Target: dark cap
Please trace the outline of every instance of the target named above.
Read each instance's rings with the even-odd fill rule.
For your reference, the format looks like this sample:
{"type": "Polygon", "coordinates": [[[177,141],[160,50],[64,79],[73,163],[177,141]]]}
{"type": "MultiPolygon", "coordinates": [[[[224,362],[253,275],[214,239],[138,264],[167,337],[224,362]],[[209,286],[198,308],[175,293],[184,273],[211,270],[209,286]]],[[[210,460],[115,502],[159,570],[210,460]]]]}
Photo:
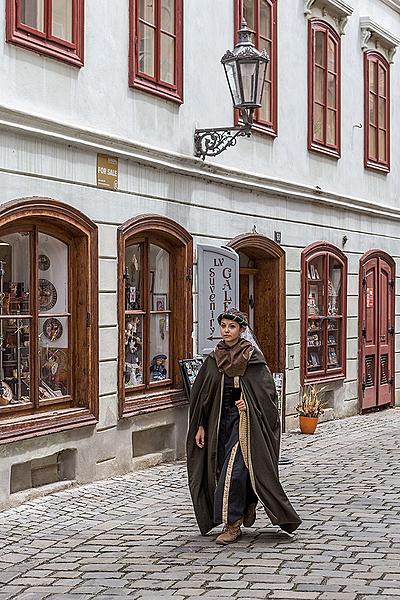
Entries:
{"type": "Polygon", "coordinates": [[[234,308],[232,308],[220,314],[217,319],[220,325],[223,319],[231,320],[236,322],[243,327],[247,327],[249,325],[248,318],[246,314],[234,308]]]}

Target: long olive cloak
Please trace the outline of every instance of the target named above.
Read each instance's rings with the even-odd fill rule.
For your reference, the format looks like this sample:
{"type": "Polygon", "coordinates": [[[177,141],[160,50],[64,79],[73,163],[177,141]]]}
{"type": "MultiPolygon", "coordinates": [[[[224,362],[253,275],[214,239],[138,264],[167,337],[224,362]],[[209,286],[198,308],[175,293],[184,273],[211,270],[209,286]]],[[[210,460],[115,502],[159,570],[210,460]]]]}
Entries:
{"type": "MultiPolygon", "coordinates": [[[[243,454],[247,459],[249,471],[254,489],[272,523],[291,533],[300,525],[301,520],[290,503],[279,481],[278,465],[280,441],[280,421],[276,403],[276,390],[272,376],[260,351],[254,350],[251,356],[246,370],[240,381],[243,397],[247,403],[246,424],[246,441],[240,440],[243,454]]],[[[204,536],[215,526],[213,522],[213,502],[216,485],[216,469],[218,434],[222,397],[223,374],[218,370],[214,354],[212,352],[206,359],[192,388],[190,403],[190,418],[187,442],[187,460],[189,487],[199,528],[204,536]],[[200,420],[205,417],[207,423],[206,428],[205,447],[201,450],[194,442],[200,420]]]]}

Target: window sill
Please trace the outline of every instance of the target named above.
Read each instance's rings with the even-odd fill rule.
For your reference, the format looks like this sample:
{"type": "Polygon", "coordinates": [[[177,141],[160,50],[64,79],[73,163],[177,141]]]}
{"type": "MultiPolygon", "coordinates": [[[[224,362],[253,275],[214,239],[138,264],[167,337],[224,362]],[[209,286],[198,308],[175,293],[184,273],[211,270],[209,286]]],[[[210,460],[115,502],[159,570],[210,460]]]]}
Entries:
{"type": "Polygon", "coordinates": [[[55,43],[18,30],[15,30],[7,35],[7,42],[17,46],[51,58],[57,59],[76,67],[81,68],[84,64],[83,59],[83,55],[76,51],[55,43]]]}
{"type": "Polygon", "coordinates": [[[95,417],[88,409],[80,408],[68,409],[44,412],[44,411],[29,415],[10,417],[6,419],[0,419],[0,444],[13,442],[36,437],[53,433],[57,433],[71,429],[86,426],[96,425],[97,421],[95,417]]]}
{"type": "Polygon", "coordinates": [[[131,88],[140,90],[165,99],[173,102],[179,105],[183,104],[183,95],[176,91],[171,90],[145,80],[132,77],[130,77],[129,84],[131,88]]]}
{"type": "Polygon", "coordinates": [[[368,170],[375,171],[387,175],[390,171],[390,165],[386,165],[377,163],[371,161],[367,161],[365,164],[365,168],[368,170]]]}
{"type": "Polygon", "coordinates": [[[309,376],[305,376],[303,379],[303,385],[328,383],[336,381],[344,381],[346,377],[346,374],[342,372],[334,374],[333,374],[329,376],[327,375],[322,375],[318,377],[313,378],[309,376]]]}
{"type": "Polygon", "coordinates": [[[254,122],[251,129],[252,133],[255,133],[259,135],[267,136],[274,139],[278,136],[277,129],[271,126],[272,127],[255,122],[254,122]]]}
{"type": "Polygon", "coordinates": [[[340,150],[318,145],[318,144],[313,143],[309,145],[309,151],[323,155],[334,159],[337,160],[341,158],[340,150]]]}
{"type": "Polygon", "coordinates": [[[154,412],[189,404],[184,390],[164,390],[160,392],[148,393],[126,398],[122,411],[121,418],[130,417],[154,412]]]}

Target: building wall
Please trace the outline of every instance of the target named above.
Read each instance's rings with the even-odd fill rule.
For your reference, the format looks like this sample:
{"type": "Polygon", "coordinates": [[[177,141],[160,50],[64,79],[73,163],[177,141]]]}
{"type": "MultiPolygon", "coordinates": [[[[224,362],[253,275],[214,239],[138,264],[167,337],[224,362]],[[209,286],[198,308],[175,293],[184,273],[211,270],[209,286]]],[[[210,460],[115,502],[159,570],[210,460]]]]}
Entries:
{"type": "MultiPolygon", "coordinates": [[[[255,230],[273,240],[274,231],[282,231],[282,245],[286,253],[287,315],[287,427],[298,426],[293,409],[298,400],[300,380],[300,254],[305,247],[316,241],[327,241],[343,249],[348,259],[347,377],[344,383],[330,383],[328,419],[357,413],[358,292],[359,258],[372,247],[384,250],[400,265],[400,213],[398,209],[399,170],[397,156],[400,132],[397,109],[400,99],[400,68],[398,56],[392,68],[392,169],[389,176],[366,171],[363,166],[363,130],[354,126],[363,122],[363,60],[360,44],[359,17],[368,15],[400,38],[400,15],[381,1],[351,0],[354,10],[342,39],[342,158],[338,161],[307,152],[306,69],[306,22],[303,2],[279,3],[279,136],[274,140],[257,134],[206,164],[192,157],[194,127],[231,124],[233,115],[219,58],[233,41],[233,4],[204,0],[200,11],[194,1],[185,5],[185,101],[182,106],[127,88],[128,22],[124,11],[109,12],[106,1],[86,2],[85,67],[80,70],[7,44],[0,44],[0,67],[6,84],[0,88],[0,203],[27,196],[51,197],[76,207],[96,222],[99,232],[99,280],[100,414],[97,426],[0,446],[0,508],[40,492],[33,490],[9,494],[11,466],[48,457],[66,449],[77,449],[75,481],[84,482],[121,473],[162,460],[183,457],[187,417],[186,407],[118,420],[117,383],[118,336],[117,317],[117,227],[138,214],[157,213],[175,220],[193,235],[195,244],[224,245],[238,235],[255,230]],[[106,191],[96,187],[96,161],[98,151],[119,156],[119,191],[106,191]],[[135,443],[139,456],[134,458],[135,443]]],[[[399,369],[400,295],[396,295],[396,369],[399,369]]],[[[194,280],[194,349],[197,329],[197,284],[194,280]]],[[[396,396],[400,405],[400,370],[396,370],[396,396]]],[[[0,16],[4,16],[4,0],[0,4],[0,16]]]]}

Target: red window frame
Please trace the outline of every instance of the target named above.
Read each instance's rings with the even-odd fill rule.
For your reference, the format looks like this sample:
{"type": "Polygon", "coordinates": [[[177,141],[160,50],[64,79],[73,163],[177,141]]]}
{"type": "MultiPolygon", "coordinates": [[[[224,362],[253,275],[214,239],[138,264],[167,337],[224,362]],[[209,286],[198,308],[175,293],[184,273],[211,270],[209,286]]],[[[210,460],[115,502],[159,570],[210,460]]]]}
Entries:
{"type": "Polygon", "coordinates": [[[170,84],[161,80],[160,75],[160,35],[162,31],[161,26],[161,0],[155,0],[156,6],[156,16],[154,28],[155,32],[155,76],[153,77],[140,71],[139,66],[139,0],[130,0],[129,5],[130,32],[129,47],[129,83],[130,87],[136,88],[170,100],[179,104],[183,104],[183,0],[175,0],[175,49],[174,84],[170,84]]]}
{"type": "Polygon", "coordinates": [[[347,337],[346,333],[347,315],[347,281],[348,263],[347,258],[342,251],[333,245],[326,242],[317,242],[309,246],[302,252],[301,259],[301,348],[300,375],[302,384],[329,382],[344,379],[346,375],[346,353],[347,337]],[[328,310],[329,300],[329,264],[333,259],[341,265],[341,279],[340,298],[341,314],[334,314],[328,310]],[[308,344],[309,336],[318,334],[321,330],[320,337],[322,348],[321,354],[322,360],[321,369],[317,370],[308,367],[309,350],[312,346],[308,344]],[[323,307],[322,313],[315,315],[310,315],[308,301],[310,289],[310,285],[319,287],[323,299],[322,303],[323,307]],[[337,368],[328,368],[328,360],[330,343],[328,335],[336,331],[336,338],[334,342],[335,351],[339,363],[337,368]],[[310,263],[319,258],[324,268],[317,278],[310,277],[310,263]],[[342,322],[337,325],[335,330],[329,328],[329,323],[342,322]],[[310,322],[315,324],[315,329],[310,329],[310,322]]]}
{"type": "Polygon", "coordinates": [[[308,149],[326,154],[336,158],[340,158],[341,144],[341,48],[340,37],[332,27],[326,22],[314,19],[310,21],[309,26],[308,49],[308,149]],[[317,65],[315,55],[315,34],[322,31],[325,35],[325,42],[324,65],[317,65]],[[315,139],[314,132],[315,105],[318,104],[323,107],[323,140],[315,139]],[[324,69],[324,97],[323,102],[317,102],[315,92],[315,71],[317,67],[324,69]],[[335,123],[335,144],[330,144],[327,140],[327,123],[329,110],[336,112],[335,123]],[[335,76],[336,80],[335,90],[336,94],[336,107],[328,107],[328,74],[335,76]],[[336,71],[329,70],[328,59],[328,41],[334,42],[336,71]]]}
{"type": "Polygon", "coordinates": [[[6,0],[6,38],[7,42],[38,53],[57,59],[75,66],[81,67],[84,63],[84,0],[73,0],[72,19],[72,43],[52,35],[52,0],[44,0],[44,32],[35,29],[21,22],[21,0],[6,0]]]}
{"type": "Polygon", "coordinates": [[[374,51],[366,51],[364,57],[364,127],[365,159],[364,163],[366,168],[376,169],[385,172],[390,172],[390,65],[382,55],[374,51]],[[375,130],[376,142],[376,158],[370,154],[370,129],[372,126],[375,130]],[[370,67],[371,63],[376,65],[376,83],[374,91],[371,89],[370,72],[370,67]],[[385,157],[381,159],[380,152],[379,136],[381,132],[384,132],[385,138],[385,157]],[[384,127],[379,124],[379,104],[381,100],[384,102],[384,127]],[[371,96],[373,99],[375,113],[374,118],[374,123],[371,122],[370,107],[371,96]],[[385,75],[385,80],[383,84],[383,95],[381,92],[381,84],[382,70],[385,75]]]}
{"type": "MultiPolygon", "coordinates": [[[[252,130],[258,132],[267,134],[271,136],[276,137],[278,133],[278,0],[265,0],[270,5],[271,13],[271,34],[270,43],[271,51],[269,52],[270,64],[270,95],[271,119],[268,121],[261,119],[261,110],[257,108],[254,114],[254,124],[252,130]]],[[[264,48],[260,33],[261,3],[263,0],[253,0],[254,4],[255,24],[253,39],[256,48],[260,50],[264,48]]],[[[235,42],[236,43],[237,32],[240,28],[243,17],[243,0],[235,0],[234,12],[235,42]]],[[[235,110],[235,124],[238,124],[240,118],[239,111],[235,110]]]]}

